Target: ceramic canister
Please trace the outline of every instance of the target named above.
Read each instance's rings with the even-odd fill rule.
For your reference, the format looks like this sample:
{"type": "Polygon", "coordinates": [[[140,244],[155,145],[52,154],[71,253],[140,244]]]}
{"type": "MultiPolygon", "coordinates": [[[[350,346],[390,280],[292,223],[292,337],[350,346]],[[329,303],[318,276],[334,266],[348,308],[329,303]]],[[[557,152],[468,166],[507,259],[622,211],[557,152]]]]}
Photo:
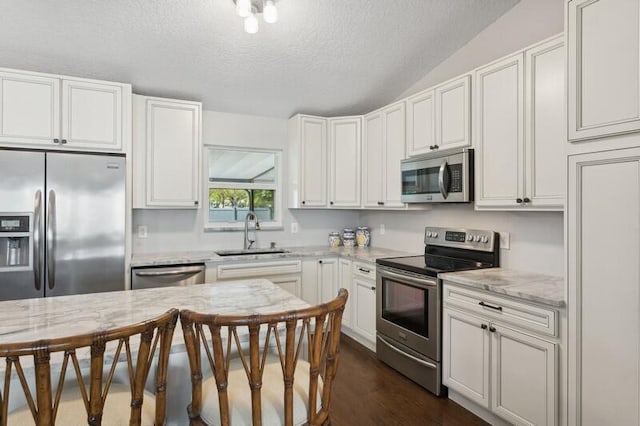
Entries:
{"type": "Polygon", "coordinates": [[[339,247],[341,242],[341,240],[339,232],[329,232],[329,239],[328,239],[330,248],[331,247],[339,247]]]}
{"type": "Polygon", "coordinates": [[[360,226],[358,227],[357,227],[355,235],[356,235],[356,242],[359,248],[360,247],[365,247],[369,246],[370,242],[370,232],[368,227],[364,226],[360,226]]]}
{"type": "Polygon", "coordinates": [[[343,245],[346,247],[354,247],[355,245],[355,232],[350,228],[345,228],[343,231],[343,245]]]}

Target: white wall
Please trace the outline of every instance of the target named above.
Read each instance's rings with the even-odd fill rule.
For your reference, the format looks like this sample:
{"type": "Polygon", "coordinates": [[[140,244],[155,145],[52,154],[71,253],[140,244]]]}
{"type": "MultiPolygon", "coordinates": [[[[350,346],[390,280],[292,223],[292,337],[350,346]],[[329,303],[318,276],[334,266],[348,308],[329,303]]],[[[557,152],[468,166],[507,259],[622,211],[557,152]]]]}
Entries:
{"type": "MultiPolygon", "coordinates": [[[[242,248],[243,236],[241,232],[204,232],[204,216],[206,208],[195,210],[134,210],[133,219],[133,253],[153,253],[177,251],[208,250],[235,248],[242,248]],[[144,239],[137,238],[136,230],[138,225],[146,225],[148,229],[148,237],[144,239]]],[[[223,145],[262,148],[283,149],[283,173],[284,204],[286,207],[287,175],[287,120],[283,119],[205,111],[203,111],[203,145],[223,145]]],[[[357,226],[359,213],[351,211],[333,211],[329,213],[321,211],[291,211],[285,208],[283,214],[283,230],[257,231],[257,247],[268,247],[272,240],[279,246],[314,245],[327,244],[329,230],[340,230],[346,226],[357,226]],[[299,232],[293,235],[290,231],[292,221],[299,223],[299,232]]],[[[206,163],[206,155],[203,155],[203,170],[208,170],[206,163]]]]}
{"type": "Polygon", "coordinates": [[[424,227],[431,226],[478,229],[510,233],[510,250],[500,249],[501,266],[514,269],[562,276],[564,272],[563,229],[563,216],[561,212],[500,212],[474,211],[472,205],[455,205],[434,205],[434,209],[427,211],[379,212],[363,212],[360,216],[360,223],[370,227],[372,234],[372,245],[408,251],[418,254],[424,251],[424,227]],[[380,234],[380,224],[385,226],[385,235],[380,234]]]}
{"type": "Polygon", "coordinates": [[[522,0],[460,49],[437,66],[430,72],[401,94],[397,99],[401,99],[483,65],[508,54],[563,31],[563,13],[565,0],[522,0]]]}

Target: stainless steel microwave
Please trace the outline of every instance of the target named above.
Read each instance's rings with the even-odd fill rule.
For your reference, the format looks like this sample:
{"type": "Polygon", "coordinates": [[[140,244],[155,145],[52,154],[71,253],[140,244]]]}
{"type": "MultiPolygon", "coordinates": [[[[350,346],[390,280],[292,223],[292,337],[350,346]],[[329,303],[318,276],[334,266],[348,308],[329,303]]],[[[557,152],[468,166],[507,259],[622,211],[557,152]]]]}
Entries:
{"type": "Polygon", "coordinates": [[[401,201],[405,203],[436,203],[455,202],[460,203],[473,201],[473,188],[474,160],[473,149],[466,148],[425,154],[407,159],[401,161],[402,185],[401,201]]]}

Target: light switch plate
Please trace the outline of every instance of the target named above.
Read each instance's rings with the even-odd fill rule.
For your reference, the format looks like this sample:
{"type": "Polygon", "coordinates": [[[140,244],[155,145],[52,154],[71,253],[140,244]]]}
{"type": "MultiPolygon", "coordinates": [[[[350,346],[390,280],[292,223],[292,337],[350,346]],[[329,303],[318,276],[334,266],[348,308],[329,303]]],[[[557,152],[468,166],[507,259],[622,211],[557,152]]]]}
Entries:
{"type": "Polygon", "coordinates": [[[147,238],[148,234],[148,227],[145,225],[139,225],[137,229],[137,232],[138,238],[143,238],[141,239],[147,238]]]}
{"type": "Polygon", "coordinates": [[[499,232],[500,238],[500,248],[502,249],[509,250],[510,248],[510,233],[508,232],[499,232]]]}
{"type": "Polygon", "coordinates": [[[385,233],[385,226],[384,224],[380,224],[380,235],[384,235],[385,233]]]}
{"type": "Polygon", "coordinates": [[[298,227],[298,223],[296,222],[292,222],[291,225],[291,233],[298,233],[299,228],[298,227]]]}

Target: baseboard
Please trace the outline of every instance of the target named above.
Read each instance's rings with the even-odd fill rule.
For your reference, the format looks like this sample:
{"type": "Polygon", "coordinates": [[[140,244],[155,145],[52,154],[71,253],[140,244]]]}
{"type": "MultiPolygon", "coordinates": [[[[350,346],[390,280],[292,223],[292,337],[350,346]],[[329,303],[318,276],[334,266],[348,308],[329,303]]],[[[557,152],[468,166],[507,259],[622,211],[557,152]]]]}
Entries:
{"type": "Polygon", "coordinates": [[[375,342],[370,341],[351,329],[343,326],[341,330],[344,334],[371,351],[376,352],[376,347],[375,342]]]}
{"type": "Polygon", "coordinates": [[[511,423],[507,422],[485,408],[480,406],[458,393],[449,388],[448,391],[448,398],[455,402],[459,405],[466,409],[490,424],[494,426],[511,426],[511,423]]]}

